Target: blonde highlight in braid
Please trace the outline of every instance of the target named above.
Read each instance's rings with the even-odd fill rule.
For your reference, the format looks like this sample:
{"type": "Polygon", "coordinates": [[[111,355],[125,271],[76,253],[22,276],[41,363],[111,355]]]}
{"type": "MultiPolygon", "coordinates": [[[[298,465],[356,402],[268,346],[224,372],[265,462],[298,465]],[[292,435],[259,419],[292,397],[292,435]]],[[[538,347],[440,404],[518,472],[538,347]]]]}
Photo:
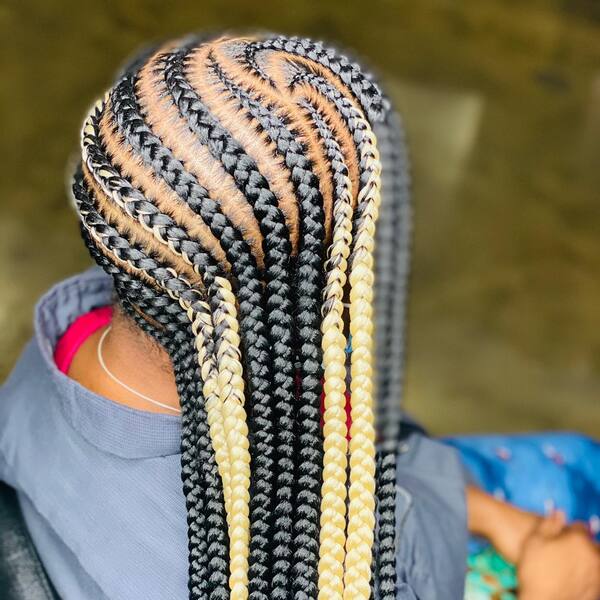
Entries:
{"type": "Polygon", "coordinates": [[[231,496],[229,509],[227,513],[229,526],[230,554],[230,579],[231,597],[240,600],[247,598],[249,545],[249,507],[250,461],[247,420],[246,422],[243,372],[241,364],[240,345],[234,297],[228,280],[218,276],[215,281],[218,287],[219,307],[214,316],[216,329],[221,329],[217,344],[218,385],[223,417],[224,431],[229,455],[231,496]]]}
{"type": "Polygon", "coordinates": [[[208,351],[207,345],[209,340],[213,337],[214,328],[212,322],[210,308],[207,303],[203,302],[199,305],[205,310],[192,315],[192,331],[194,335],[201,375],[206,406],[207,418],[216,461],[222,481],[226,515],[229,524],[231,511],[231,468],[229,452],[225,430],[223,409],[221,402],[217,368],[214,355],[208,351]]]}
{"type": "MultiPolygon", "coordinates": [[[[374,333],[375,235],[381,196],[381,164],[374,127],[387,127],[390,107],[375,84],[357,65],[320,44],[299,38],[226,36],[217,38],[191,37],[154,49],[130,64],[86,119],[82,132],[82,165],[75,176],[73,189],[85,241],[93,257],[114,279],[121,304],[141,328],[159,341],[172,359],[182,409],[181,474],[187,512],[189,561],[189,598],[196,600],[368,600],[377,587],[385,600],[391,600],[396,584],[390,566],[394,551],[393,491],[395,430],[385,429],[383,455],[378,455],[375,428],[376,399],[392,415],[391,400],[379,397],[397,384],[375,391],[374,333]]],[[[395,237],[386,229],[385,240],[395,237]]]]}
{"type": "Polygon", "coordinates": [[[321,506],[321,524],[319,574],[319,598],[330,598],[343,597],[345,552],[347,455],[348,451],[346,415],[346,353],[347,340],[344,334],[343,305],[344,288],[347,280],[347,268],[352,240],[352,220],[353,210],[352,183],[340,148],[322,114],[309,102],[305,106],[313,118],[327,149],[336,185],[333,209],[333,231],[328,260],[325,265],[326,281],[323,296],[322,340],[324,377],[324,465],[321,506]]]}
{"type": "Polygon", "coordinates": [[[364,129],[367,140],[361,159],[365,160],[369,174],[367,181],[359,192],[358,205],[359,220],[357,224],[349,278],[350,284],[350,331],[352,338],[351,371],[352,419],[350,449],[350,477],[347,544],[346,551],[344,600],[361,599],[368,600],[370,596],[371,564],[375,525],[375,449],[373,363],[373,308],[374,269],[373,258],[376,223],[380,201],[380,176],[381,168],[375,137],[368,122],[363,118],[357,123],[364,129]]]}

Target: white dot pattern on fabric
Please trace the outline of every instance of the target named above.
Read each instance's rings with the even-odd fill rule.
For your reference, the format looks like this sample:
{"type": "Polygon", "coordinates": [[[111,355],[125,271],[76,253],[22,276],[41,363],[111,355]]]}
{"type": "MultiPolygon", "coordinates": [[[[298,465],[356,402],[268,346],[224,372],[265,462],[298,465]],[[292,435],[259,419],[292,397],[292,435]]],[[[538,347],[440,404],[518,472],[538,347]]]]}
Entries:
{"type": "Polygon", "coordinates": [[[506,495],[505,491],[501,488],[496,488],[493,493],[493,495],[496,499],[500,500],[504,500],[506,499],[506,495]]]}
{"type": "Polygon", "coordinates": [[[496,449],[495,453],[497,457],[504,461],[509,461],[512,457],[512,453],[509,448],[508,448],[504,446],[501,446],[496,449]]]}
{"type": "Polygon", "coordinates": [[[555,502],[552,498],[549,498],[544,500],[544,511],[547,515],[548,514],[554,511],[556,507],[555,502]]]}

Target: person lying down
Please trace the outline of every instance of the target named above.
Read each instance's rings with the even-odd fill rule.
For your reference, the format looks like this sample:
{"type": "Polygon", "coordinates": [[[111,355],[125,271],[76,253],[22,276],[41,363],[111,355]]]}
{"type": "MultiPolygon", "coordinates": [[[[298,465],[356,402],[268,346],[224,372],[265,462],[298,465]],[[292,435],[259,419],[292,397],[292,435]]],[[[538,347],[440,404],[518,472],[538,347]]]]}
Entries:
{"type": "Polygon", "coordinates": [[[464,594],[468,532],[486,536],[507,560],[517,565],[522,600],[597,600],[600,594],[599,549],[579,525],[567,526],[559,512],[542,518],[503,503],[470,484],[454,448],[431,439],[401,412],[405,297],[409,255],[410,219],[408,165],[400,122],[372,77],[335,50],[306,39],[271,36],[192,36],[148,50],[130,64],[86,118],[82,131],[81,160],[73,179],[73,196],[85,244],[99,267],[57,285],[37,304],[35,335],[0,394],[0,478],[16,489],[27,529],[57,596],[64,599],[359,600],[380,599],[459,600],[464,594]]]}

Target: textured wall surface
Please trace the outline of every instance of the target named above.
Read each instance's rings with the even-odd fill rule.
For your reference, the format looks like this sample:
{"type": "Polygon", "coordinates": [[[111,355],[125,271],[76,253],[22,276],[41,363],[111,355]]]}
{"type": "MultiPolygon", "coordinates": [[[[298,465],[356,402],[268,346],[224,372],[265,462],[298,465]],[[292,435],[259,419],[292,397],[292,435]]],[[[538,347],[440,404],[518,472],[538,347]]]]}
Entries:
{"type": "Polygon", "coordinates": [[[425,0],[413,1],[221,1],[105,0],[101,2],[6,0],[0,4],[0,165],[0,378],[6,376],[31,330],[31,309],[38,295],[54,281],[88,264],[66,192],[68,165],[77,150],[79,124],[89,103],[104,90],[121,61],[142,43],[194,29],[259,28],[325,38],[353,48],[379,70],[404,116],[412,147],[416,221],[409,333],[406,405],[435,432],[576,429],[600,436],[600,167],[600,11],[592,1],[425,0]]]}

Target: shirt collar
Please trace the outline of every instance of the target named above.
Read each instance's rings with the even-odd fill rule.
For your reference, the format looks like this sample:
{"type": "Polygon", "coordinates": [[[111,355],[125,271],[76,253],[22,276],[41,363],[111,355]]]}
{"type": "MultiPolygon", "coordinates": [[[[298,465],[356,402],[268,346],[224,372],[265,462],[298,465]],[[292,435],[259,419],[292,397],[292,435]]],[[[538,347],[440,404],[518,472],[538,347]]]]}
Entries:
{"type": "Polygon", "coordinates": [[[53,359],[53,350],[59,338],[77,317],[97,307],[111,304],[113,291],[112,279],[99,268],[95,267],[83,273],[70,278],[56,285],[40,299],[35,310],[35,339],[43,359],[43,367],[56,390],[61,411],[67,421],[90,443],[104,451],[126,458],[144,458],[177,454],[180,450],[181,421],[179,416],[156,413],[135,409],[122,405],[88,390],[58,370],[53,359]]]}

